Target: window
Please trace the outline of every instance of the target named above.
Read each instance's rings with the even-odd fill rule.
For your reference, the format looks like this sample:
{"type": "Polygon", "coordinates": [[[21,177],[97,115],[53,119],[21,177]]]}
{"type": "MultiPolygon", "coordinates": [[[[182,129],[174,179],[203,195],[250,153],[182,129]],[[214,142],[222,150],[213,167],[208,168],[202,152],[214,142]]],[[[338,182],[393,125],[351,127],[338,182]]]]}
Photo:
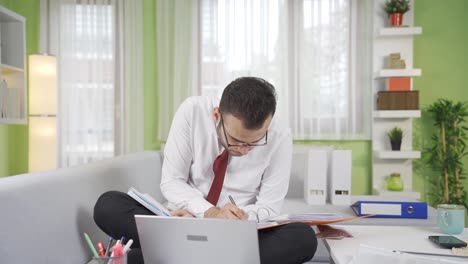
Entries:
{"type": "Polygon", "coordinates": [[[299,1],[277,0],[248,0],[244,1],[226,0],[202,0],[200,11],[200,61],[201,67],[200,74],[201,90],[202,94],[220,96],[224,87],[234,78],[248,75],[262,77],[275,85],[279,96],[278,107],[280,118],[288,122],[296,139],[370,139],[370,80],[365,74],[369,68],[367,37],[368,29],[360,24],[358,11],[365,1],[349,0],[303,0],[299,1]]]}
{"type": "Polygon", "coordinates": [[[61,88],[67,90],[62,92],[61,109],[62,120],[66,121],[61,126],[61,164],[66,165],[80,164],[100,159],[114,156],[114,114],[115,104],[114,95],[116,91],[114,50],[115,42],[114,22],[115,14],[112,6],[103,4],[86,5],[82,4],[74,4],[72,5],[63,5],[63,14],[70,14],[63,17],[64,21],[62,29],[63,37],[61,43],[64,53],[62,57],[62,65],[68,68],[61,72],[63,82],[61,88]]]}

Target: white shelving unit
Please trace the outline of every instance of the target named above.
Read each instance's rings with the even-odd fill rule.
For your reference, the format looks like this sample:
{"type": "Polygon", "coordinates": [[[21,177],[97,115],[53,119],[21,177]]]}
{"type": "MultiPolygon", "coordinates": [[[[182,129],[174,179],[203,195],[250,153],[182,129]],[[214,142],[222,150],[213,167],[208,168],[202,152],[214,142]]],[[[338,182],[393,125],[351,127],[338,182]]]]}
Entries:
{"type": "Polygon", "coordinates": [[[417,118],[421,117],[421,111],[419,110],[375,110],[373,116],[375,118],[387,118],[402,119],[413,118],[417,118]]]}
{"type": "Polygon", "coordinates": [[[27,106],[26,71],[26,45],[25,18],[5,8],[0,6],[0,124],[27,124],[27,106]]]}
{"type": "Polygon", "coordinates": [[[422,156],[420,151],[402,150],[400,151],[374,151],[374,156],[380,159],[404,159],[402,160],[409,159],[418,159],[422,156]]]}
{"type": "Polygon", "coordinates": [[[422,28],[420,27],[394,27],[388,28],[390,27],[385,27],[383,28],[379,28],[377,31],[377,37],[392,37],[409,36],[418,35],[422,34],[422,28]]]}
{"type": "Polygon", "coordinates": [[[375,192],[376,195],[385,196],[389,197],[389,200],[395,199],[399,199],[406,198],[412,200],[416,200],[420,199],[420,194],[419,192],[411,191],[393,191],[383,190],[379,190],[375,192]]]}
{"type": "Polygon", "coordinates": [[[377,106],[376,101],[378,92],[386,89],[386,78],[391,77],[416,77],[421,76],[423,70],[413,68],[413,36],[422,34],[422,27],[413,27],[413,20],[414,0],[410,0],[411,10],[404,15],[403,24],[408,26],[402,27],[390,27],[388,24],[388,18],[382,7],[386,0],[376,0],[374,3],[374,20],[373,22],[375,34],[373,40],[373,64],[372,69],[374,74],[373,89],[374,99],[373,103],[374,107],[372,133],[372,147],[373,151],[372,160],[372,176],[373,194],[383,196],[413,199],[420,199],[420,194],[412,190],[412,160],[421,158],[421,152],[417,150],[412,150],[412,119],[417,118],[421,116],[421,110],[377,110],[377,106]],[[402,128],[404,134],[401,151],[392,151],[390,142],[386,133],[395,126],[402,128]],[[404,184],[404,190],[400,192],[390,191],[386,190],[386,181],[391,173],[400,173],[404,184]],[[386,69],[388,57],[390,53],[400,53],[406,64],[406,69],[386,69]]]}
{"type": "Polygon", "coordinates": [[[421,69],[383,69],[376,72],[375,71],[374,77],[377,78],[400,77],[417,77],[421,76],[422,72],[421,69]]]}

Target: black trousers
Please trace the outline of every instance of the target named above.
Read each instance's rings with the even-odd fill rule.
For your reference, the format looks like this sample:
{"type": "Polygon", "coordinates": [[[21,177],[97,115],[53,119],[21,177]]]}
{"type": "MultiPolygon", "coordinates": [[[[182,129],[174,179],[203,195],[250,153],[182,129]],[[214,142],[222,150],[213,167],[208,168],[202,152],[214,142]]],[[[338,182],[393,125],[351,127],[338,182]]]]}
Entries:
{"type": "MultiPolygon", "coordinates": [[[[260,258],[262,264],[297,264],[309,261],[314,256],[317,246],[317,241],[314,230],[307,225],[300,223],[294,223],[286,225],[258,231],[260,258]]],[[[125,193],[114,191],[110,191],[101,195],[96,204],[94,210],[94,219],[96,223],[105,233],[114,238],[118,239],[124,235],[127,239],[133,239],[132,249],[128,254],[128,260],[129,264],[143,263],[139,240],[134,215],[138,214],[143,215],[154,215],[153,213],[141,205],[125,193]]]]}

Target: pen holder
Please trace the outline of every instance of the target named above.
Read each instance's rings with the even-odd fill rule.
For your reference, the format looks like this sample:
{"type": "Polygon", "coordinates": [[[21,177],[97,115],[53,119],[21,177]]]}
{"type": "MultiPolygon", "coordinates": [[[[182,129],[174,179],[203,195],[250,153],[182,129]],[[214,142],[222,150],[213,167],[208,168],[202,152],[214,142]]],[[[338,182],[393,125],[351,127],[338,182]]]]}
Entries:
{"type": "Polygon", "coordinates": [[[87,264],[127,264],[127,254],[124,254],[126,255],[115,257],[93,257],[93,259],[87,264]]]}

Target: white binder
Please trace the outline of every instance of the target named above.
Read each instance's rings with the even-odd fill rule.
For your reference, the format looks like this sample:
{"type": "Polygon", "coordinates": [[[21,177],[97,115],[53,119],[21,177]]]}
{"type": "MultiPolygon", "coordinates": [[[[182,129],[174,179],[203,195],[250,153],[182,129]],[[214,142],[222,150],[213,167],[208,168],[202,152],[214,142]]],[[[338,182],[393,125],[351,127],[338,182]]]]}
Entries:
{"type": "Polygon", "coordinates": [[[331,154],[329,192],[330,202],[335,205],[351,205],[351,180],[352,158],[352,150],[333,150],[331,154]]]}
{"type": "Polygon", "coordinates": [[[306,174],[304,178],[304,197],[307,204],[316,205],[322,205],[326,204],[327,193],[328,155],[330,151],[325,149],[310,149],[308,152],[308,163],[307,170],[306,174]]]}

